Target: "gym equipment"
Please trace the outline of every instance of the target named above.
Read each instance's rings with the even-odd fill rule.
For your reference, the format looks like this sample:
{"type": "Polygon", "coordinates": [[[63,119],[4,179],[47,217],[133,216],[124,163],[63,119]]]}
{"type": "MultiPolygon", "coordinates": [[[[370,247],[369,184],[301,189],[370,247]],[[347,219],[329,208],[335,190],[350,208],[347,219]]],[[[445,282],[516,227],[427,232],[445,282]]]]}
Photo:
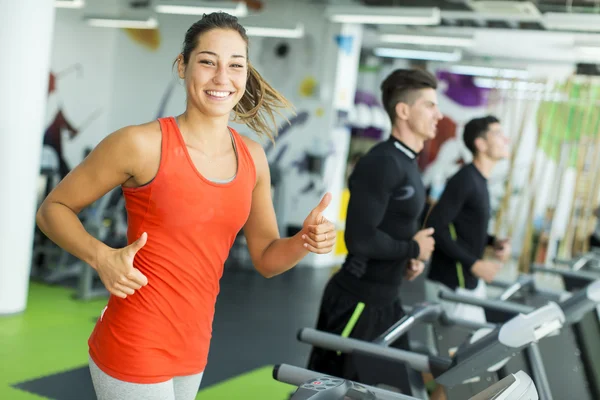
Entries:
{"type": "MultiPolygon", "coordinates": [[[[590,390],[594,399],[600,399],[600,306],[597,306],[595,312],[589,312],[584,315],[572,326],[574,335],[578,345],[580,357],[590,390]]],[[[576,264],[571,265],[572,270],[567,270],[559,268],[550,268],[540,265],[535,265],[531,268],[538,273],[547,273],[561,276],[566,290],[570,292],[581,290],[589,286],[590,282],[600,279],[600,272],[594,262],[587,262],[587,265],[581,265],[580,270],[575,270],[576,264]]]]}
{"type": "MultiPolygon", "coordinates": [[[[578,291],[559,303],[558,305],[564,313],[567,324],[572,324],[580,321],[585,314],[595,309],[600,301],[600,280],[596,280],[591,283],[585,288],[578,291]]],[[[439,293],[440,298],[450,301],[460,302],[477,306],[491,308],[513,314],[518,313],[530,313],[536,310],[533,307],[517,303],[506,301],[502,304],[490,299],[481,299],[469,296],[462,295],[442,289],[439,293]]],[[[553,305],[553,302],[548,303],[553,305]]]]}
{"type": "MultiPolygon", "coordinates": [[[[297,386],[297,390],[290,399],[295,400],[313,399],[318,400],[344,400],[348,399],[365,400],[413,400],[417,398],[342,379],[285,364],[275,365],[273,372],[273,378],[281,382],[297,386]]],[[[530,377],[523,370],[506,377],[468,400],[539,400],[536,389],[530,377]]]]}
{"type": "Polygon", "coordinates": [[[366,400],[416,400],[416,398],[370,386],[304,369],[285,364],[274,365],[273,374],[273,378],[281,382],[298,386],[296,392],[291,396],[290,400],[303,400],[307,399],[322,400],[343,400],[347,399],[366,400]]]}
{"type": "Polygon", "coordinates": [[[600,248],[592,248],[589,252],[580,255],[570,260],[558,258],[553,259],[553,264],[569,266],[573,270],[577,271],[583,269],[584,267],[598,269],[600,265],[600,248]]]}
{"type": "MultiPolygon", "coordinates": [[[[495,371],[522,349],[562,327],[565,321],[565,316],[558,304],[550,303],[526,315],[518,315],[502,325],[491,329],[479,330],[471,342],[462,343],[452,358],[428,355],[387,347],[392,342],[380,341],[373,343],[324,332],[309,328],[303,328],[298,333],[299,341],[330,350],[351,353],[355,356],[363,355],[385,361],[406,364],[415,371],[432,373],[437,382],[449,388],[468,382],[487,372],[495,371]]],[[[388,335],[388,340],[392,340],[394,335],[388,335]]],[[[377,383],[366,382],[373,385],[377,383]]]]}
{"type": "MultiPolygon", "coordinates": [[[[65,284],[69,286],[74,286],[71,278],[75,278],[76,298],[82,300],[87,300],[95,298],[108,296],[108,292],[98,278],[96,271],[82,261],[55,245],[42,234],[44,240],[38,240],[34,246],[34,259],[40,257],[44,259],[44,267],[32,268],[32,278],[39,278],[42,282],[50,284],[65,284]],[[51,256],[56,260],[51,262],[51,256]]],[[[127,219],[124,199],[121,188],[117,187],[106,194],[81,212],[79,217],[86,231],[97,239],[114,248],[125,247],[127,243],[127,219]]]]}
{"type": "MultiPolygon", "coordinates": [[[[425,354],[439,355],[444,354],[451,356],[461,344],[496,328],[496,324],[481,323],[450,317],[446,314],[441,304],[424,302],[416,305],[411,309],[405,307],[406,315],[373,342],[385,345],[393,343],[403,335],[408,333],[413,327],[419,324],[425,324],[432,330],[433,334],[423,350],[419,347],[420,342],[411,342],[411,350],[425,354]]],[[[487,388],[491,383],[499,380],[498,374],[494,371],[489,371],[472,380],[467,383],[450,388],[446,388],[446,396],[451,399],[465,399],[487,388]]],[[[419,385],[413,382],[411,389],[412,395],[419,395],[419,385]]],[[[428,394],[421,392],[420,396],[426,398],[428,394]]],[[[423,379],[420,374],[416,374],[422,383],[423,379]]],[[[392,376],[392,380],[396,377],[392,376]]]]}
{"type": "Polygon", "coordinates": [[[377,338],[374,343],[385,345],[389,345],[405,334],[414,326],[418,323],[439,323],[448,326],[460,326],[474,330],[485,328],[494,329],[496,326],[492,324],[484,324],[456,318],[449,317],[444,311],[442,306],[437,303],[424,302],[418,304],[411,308],[407,307],[404,308],[407,314],[391,327],[377,338]]]}
{"type": "MultiPolygon", "coordinates": [[[[558,304],[566,317],[565,322],[566,328],[539,343],[533,343],[526,351],[526,360],[516,358],[517,362],[513,359],[505,368],[510,369],[531,369],[531,374],[542,399],[552,399],[554,394],[556,398],[564,398],[571,397],[581,399],[596,399],[591,392],[587,378],[577,371],[584,368],[579,356],[579,352],[576,341],[570,328],[575,324],[579,322],[591,311],[595,308],[600,301],[600,279],[570,296],[564,297],[558,304]],[[562,385],[560,381],[549,381],[548,375],[568,379],[571,384],[567,387],[562,385]],[[541,353],[546,354],[545,360],[541,353]]],[[[508,294],[517,292],[516,286],[524,287],[525,278],[512,285],[501,296],[501,300],[481,299],[457,294],[446,290],[440,291],[439,295],[441,299],[479,306],[487,310],[494,310],[509,315],[521,313],[529,313],[536,307],[507,301],[508,294]]]]}
{"type": "MultiPolygon", "coordinates": [[[[127,246],[127,221],[125,203],[121,188],[117,187],[99,199],[91,206],[85,210],[84,225],[87,231],[93,236],[107,245],[114,248],[119,248],[127,246]]],[[[102,283],[97,283],[98,279],[97,272],[80,260],[76,262],[79,268],[79,277],[75,297],[80,300],[88,300],[100,297],[104,297],[108,296],[108,292],[102,283]]]]}

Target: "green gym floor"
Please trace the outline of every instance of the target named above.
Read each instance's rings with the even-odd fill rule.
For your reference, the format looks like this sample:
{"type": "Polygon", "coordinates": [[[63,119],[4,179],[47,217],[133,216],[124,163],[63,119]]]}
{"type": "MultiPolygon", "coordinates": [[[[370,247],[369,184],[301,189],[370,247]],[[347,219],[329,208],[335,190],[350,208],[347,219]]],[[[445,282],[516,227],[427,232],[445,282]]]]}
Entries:
{"type": "MultiPolygon", "coordinates": [[[[251,269],[237,268],[225,271],[217,304],[209,362],[197,399],[247,399],[286,400],[295,387],[272,380],[272,366],[281,362],[304,367],[310,347],[296,340],[297,329],[314,326],[323,288],[332,271],[327,269],[298,268],[268,281],[251,269]]],[[[0,318],[0,399],[19,400],[51,399],[60,400],[94,400],[95,396],[87,367],[87,340],[95,322],[106,302],[106,298],[85,302],[72,299],[73,288],[31,282],[27,310],[22,314],[0,318]]]]}

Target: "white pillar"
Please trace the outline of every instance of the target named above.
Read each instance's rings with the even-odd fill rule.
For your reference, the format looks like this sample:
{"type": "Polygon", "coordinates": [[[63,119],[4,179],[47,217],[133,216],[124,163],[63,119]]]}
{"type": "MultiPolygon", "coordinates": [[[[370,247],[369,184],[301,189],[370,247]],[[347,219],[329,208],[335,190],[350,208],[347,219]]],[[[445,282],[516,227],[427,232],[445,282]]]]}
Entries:
{"type": "Polygon", "coordinates": [[[50,66],[51,49],[54,21],[54,1],[24,0],[12,1],[0,1],[0,47],[1,51],[0,74],[0,315],[24,312],[27,303],[36,207],[36,195],[40,164],[50,66]]]}
{"type": "MultiPolygon", "coordinates": [[[[329,135],[330,140],[336,144],[336,156],[328,159],[326,163],[324,176],[327,190],[332,193],[332,202],[325,211],[325,217],[340,227],[339,219],[342,194],[345,184],[345,176],[350,140],[350,128],[347,123],[347,115],[353,107],[357,84],[359,65],[363,36],[363,26],[359,24],[345,24],[329,23],[328,45],[324,54],[328,55],[325,63],[322,83],[323,101],[328,107],[326,127],[327,131],[322,133],[329,135]]],[[[335,250],[325,255],[308,254],[304,263],[317,267],[327,267],[340,264],[345,259],[345,255],[340,256],[335,254],[335,250]]]]}

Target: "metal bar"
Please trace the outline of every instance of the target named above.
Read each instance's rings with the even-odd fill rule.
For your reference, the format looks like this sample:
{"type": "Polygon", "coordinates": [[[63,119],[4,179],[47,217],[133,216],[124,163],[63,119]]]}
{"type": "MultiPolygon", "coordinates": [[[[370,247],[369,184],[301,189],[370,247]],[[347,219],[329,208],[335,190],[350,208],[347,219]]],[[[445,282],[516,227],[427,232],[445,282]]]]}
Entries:
{"type": "Polygon", "coordinates": [[[535,308],[512,302],[487,299],[483,299],[462,295],[442,289],[439,293],[439,297],[442,299],[459,303],[463,303],[477,306],[493,310],[496,310],[512,314],[517,314],[521,313],[526,314],[534,310],[535,308]]]}
{"type": "Polygon", "coordinates": [[[538,264],[534,264],[530,267],[532,271],[542,273],[549,273],[564,276],[562,277],[577,279],[593,281],[600,279],[600,275],[598,274],[585,271],[575,271],[557,268],[553,268],[538,264]]]}
{"type": "Polygon", "coordinates": [[[491,282],[487,285],[499,288],[505,289],[511,286],[513,284],[510,282],[508,282],[500,280],[495,280],[491,282]]]}
{"type": "Polygon", "coordinates": [[[553,400],[552,394],[542,357],[538,344],[536,342],[532,342],[530,346],[525,350],[529,359],[532,371],[533,379],[539,395],[541,399],[548,400],[553,400]]]}
{"type": "Polygon", "coordinates": [[[351,353],[358,351],[385,359],[408,364],[413,369],[423,372],[430,372],[430,364],[428,356],[398,349],[386,347],[375,343],[358,340],[320,331],[310,328],[302,328],[298,334],[298,340],[302,342],[311,344],[317,347],[323,348],[335,351],[340,351],[346,353],[351,353]]]}
{"type": "Polygon", "coordinates": [[[589,312],[595,309],[600,301],[600,280],[598,280],[581,289],[580,289],[567,299],[560,303],[561,306],[569,324],[579,322],[589,312]]]}
{"type": "Polygon", "coordinates": [[[423,322],[435,322],[443,312],[442,305],[435,303],[421,303],[414,306],[408,315],[405,316],[387,330],[372,342],[388,346],[395,342],[399,338],[410,330],[416,323],[423,322]]]}
{"type": "Polygon", "coordinates": [[[481,329],[493,329],[497,327],[497,324],[487,323],[481,323],[464,319],[459,318],[451,317],[444,313],[440,318],[440,320],[443,325],[447,325],[458,326],[475,331],[481,329]]]}
{"type": "Polygon", "coordinates": [[[507,300],[522,289],[527,287],[531,287],[534,282],[532,275],[520,275],[517,281],[504,290],[504,291],[499,297],[500,300],[507,300]]]}
{"type": "Polygon", "coordinates": [[[373,342],[380,345],[388,346],[410,330],[415,324],[416,320],[413,316],[408,315],[404,317],[376,339],[373,342]]]}

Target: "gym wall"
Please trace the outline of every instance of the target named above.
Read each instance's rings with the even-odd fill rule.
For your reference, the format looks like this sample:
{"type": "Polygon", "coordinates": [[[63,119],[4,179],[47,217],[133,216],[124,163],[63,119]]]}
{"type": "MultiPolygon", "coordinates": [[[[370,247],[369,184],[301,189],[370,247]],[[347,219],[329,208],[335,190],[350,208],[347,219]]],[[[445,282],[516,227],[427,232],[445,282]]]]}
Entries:
{"type": "MultiPolygon", "coordinates": [[[[48,109],[48,126],[60,109],[73,129],[63,124],[61,132],[63,158],[70,169],[83,159],[85,149],[94,146],[109,133],[126,125],[143,123],[161,116],[180,114],[185,108],[185,92],[172,64],[181,47],[185,30],[199,18],[192,16],[158,15],[159,28],[155,30],[134,30],[95,28],[85,24],[80,10],[58,9],[52,56],[52,69],[54,73],[67,70],[73,66],[73,71],[59,76],[48,109]]],[[[343,149],[336,149],[330,133],[333,110],[330,97],[324,96],[327,90],[331,91],[331,83],[322,84],[324,77],[335,75],[335,53],[328,50],[337,38],[331,36],[329,42],[323,39],[330,31],[321,6],[286,2],[266,2],[268,18],[304,24],[306,35],[300,39],[250,37],[250,59],[261,75],[293,102],[296,108],[296,116],[288,113],[292,126],[280,119],[280,136],[274,146],[266,140],[262,141],[270,162],[285,171],[285,223],[292,226],[301,224],[308,211],[317,204],[336,171],[330,169],[329,176],[311,173],[309,169],[313,155],[323,153],[325,158],[346,157],[343,149]]],[[[257,17],[248,17],[240,20],[243,25],[259,25],[265,22],[257,17]]],[[[243,125],[231,124],[242,133],[255,138],[243,125]]]]}

